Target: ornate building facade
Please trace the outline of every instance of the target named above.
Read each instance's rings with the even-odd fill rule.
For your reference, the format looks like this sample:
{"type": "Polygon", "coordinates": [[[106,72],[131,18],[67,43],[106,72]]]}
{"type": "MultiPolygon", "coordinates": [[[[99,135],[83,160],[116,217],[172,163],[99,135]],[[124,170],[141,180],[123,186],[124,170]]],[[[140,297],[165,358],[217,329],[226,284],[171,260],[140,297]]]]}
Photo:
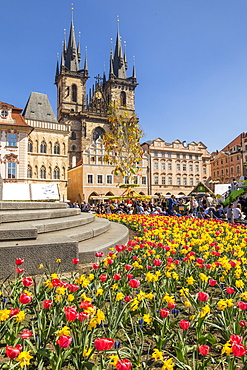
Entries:
{"type": "Polygon", "coordinates": [[[196,185],[201,182],[207,186],[210,178],[210,154],[207,150],[207,147],[201,142],[197,143],[193,142],[187,144],[178,140],[171,142],[167,142],[160,138],[158,138],[152,141],[147,141],[141,145],[143,150],[149,154],[149,165],[148,178],[149,194],[152,195],[186,195],[191,192],[196,185]]]}
{"type": "Polygon", "coordinates": [[[60,65],[57,64],[55,83],[57,86],[57,110],[58,122],[69,127],[70,134],[68,144],[69,166],[71,169],[82,159],[84,150],[93,143],[109,129],[107,114],[109,103],[114,102],[119,102],[121,107],[129,111],[134,113],[135,109],[135,89],[137,85],[135,67],[133,67],[132,77],[127,77],[127,65],[126,54],[122,48],[120,35],[118,30],[114,52],[110,52],[109,72],[108,79],[104,71],[103,77],[97,76],[96,81],[87,94],[87,81],[89,78],[87,55],[84,61],[84,67],[80,68],[81,59],[80,44],[76,42],[74,25],[72,20],[68,42],[64,39],[61,61],[60,65]]]}
{"type": "Polygon", "coordinates": [[[28,135],[32,131],[32,127],[25,121],[21,114],[23,110],[10,104],[0,102],[0,172],[4,182],[25,182],[27,177],[28,159],[27,153],[28,135]]]}

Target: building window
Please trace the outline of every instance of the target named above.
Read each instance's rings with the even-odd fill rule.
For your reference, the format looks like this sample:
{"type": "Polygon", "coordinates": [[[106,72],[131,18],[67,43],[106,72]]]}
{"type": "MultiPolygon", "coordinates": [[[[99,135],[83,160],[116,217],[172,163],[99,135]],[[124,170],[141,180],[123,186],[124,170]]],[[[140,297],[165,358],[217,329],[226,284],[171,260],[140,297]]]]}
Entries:
{"type": "Polygon", "coordinates": [[[16,146],[17,144],[17,135],[15,134],[8,134],[8,146],[16,146]]]}
{"type": "Polygon", "coordinates": [[[177,164],[176,168],[177,166],[177,171],[180,171],[180,164],[177,164]]]}
{"type": "Polygon", "coordinates": [[[60,179],[60,171],[58,167],[56,166],[54,169],[53,174],[53,178],[56,179],[60,179]]]}
{"type": "Polygon", "coordinates": [[[176,155],[177,158],[180,158],[180,154],[178,152],[176,155]]]}
{"type": "Polygon", "coordinates": [[[40,169],[40,178],[42,179],[46,179],[46,170],[45,166],[42,166],[40,169]]]}
{"type": "Polygon", "coordinates": [[[196,177],[196,185],[199,183],[199,179],[200,178],[196,177]]]}
{"type": "Polygon", "coordinates": [[[33,144],[31,140],[28,140],[28,152],[33,152],[33,144]]]}
{"type": "Polygon", "coordinates": [[[231,157],[230,161],[233,162],[233,157],[231,157]]]}
{"type": "Polygon", "coordinates": [[[172,171],[172,163],[168,163],[168,170],[171,171],[172,171]]]}
{"type": "Polygon", "coordinates": [[[193,186],[193,178],[191,176],[190,181],[190,186],[193,186]]]}
{"type": "Polygon", "coordinates": [[[87,177],[87,183],[89,184],[93,184],[93,175],[92,174],[88,174],[87,177]]]}
{"type": "Polygon", "coordinates": [[[71,134],[70,140],[71,139],[72,140],[76,140],[76,133],[73,131],[71,134]]]}
{"type": "Polygon", "coordinates": [[[237,170],[237,174],[240,174],[240,167],[238,165],[236,169],[237,170]]]}
{"type": "Polygon", "coordinates": [[[165,185],[166,184],[166,180],[165,176],[162,176],[162,185],[165,185]]]}
{"type": "Polygon", "coordinates": [[[228,163],[228,159],[226,157],[225,162],[226,163],[228,163]]]}
{"type": "Polygon", "coordinates": [[[113,182],[112,175],[107,175],[106,178],[106,183],[108,184],[112,184],[113,182]]]}
{"type": "Polygon", "coordinates": [[[99,184],[103,184],[103,175],[97,175],[97,183],[99,184]]]}
{"type": "Polygon", "coordinates": [[[60,146],[58,142],[57,141],[54,145],[54,154],[60,154],[60,146]]]}
{"type": "Polygon", "coordinates": [[[47,146],[45,141],[44,140],[41,142],[40,149],[40,153],[47,153],[47,146]]]}
{"type": "Polygon", "coordinates": [[[154,162],[154,169],[157,170],[158,170],[158,162],[154,162]]]}
{"type": "Polygon", "coordinates": [[[164,170],[165,170],[165,162],[161,162],[161,169],[164,170]]]}
{"type": "Polygon", "coordinates": [[[16,178],[16,172],[17,168],[16,167],[16,163],[10,162],[8,162],[8,178],[16,178]]]}
{"type": "Polygon", "coordinates": [[[72,86],[72,100],[73,102],[77,102],[77,87],[74,83],[72,86]]]}
{"type": "Polygon", "coordinates": [[[206,174],[206,167],[203,167],[203,174],[206,174]]]}
{"type": "Polygon", "coordinates": [[[74,151],[76,150],[76,146],[74,145],[73,144],[71,150],[74,151]]]}
{"type": "Polygon", "coordinates": [[[181,185],[181,178],[179,177],[177,177],[177,185],[181,185]]]}
{"type": "Polygon", "coordinates": [[[142,176],[142,185],[146,185],[147,183],[147,181],[146,176],[142,176]]]}
{"type": "Polygon", "coordinates": [[[154,176],[154,184],[157,185],[158,185],[158,176],[154,176]]]}
{"type": "Polygon", "coordinates": [[[183,154],[183,159],[186,159],[186,154],[183,154]]]}
{"type": "Polygon", "coordinates": [[[197,155],[195,155],[195,159],[198,160],[199,158],[199,156],[197,155]]]}
{"type": "Polygon", "coordinates": [[[226,170],[226,177],[228,174],[228,169],[226,167],[225,172],[226,170]]]}
{"type": "Polygon", "coordinates": [[[124,178],[124,184],[129,184],[129,178],[130,177],[126,176],[124,178]]]}
{"type": "Polygon", "coordinates": [[[171,158],[172,156],[172,154],[170,153],[168,153],[168,158],[171,158]]]}
{"type": "Polygon", "coordinates": [[[126,93],[123,91],[121,91],[120,96],[120,105],[122,106],[126,106],[126,93]]]}
{"type": "Polygon", "coordinates": [[[183,185],[186,186],[187,184],[187,178],[185,178],[187,177],[183,178],[183,185]]]}
{"type": "Polygon", "coordinates": [[[154,157],[158,157],[158,152],[154,152],[154,157]]]}
{"type": "Polygon", "coordinates": [[[187,168],[186,164],[183,164],[183,171],[186,171],[187,169],[187,168]]]}
{"type": "Polygon", "coordinates": [[[189,168],[190,172],[193,172],[193,165],[191,164],[190,163],[189,168]]]}
{"type": "Polygon", "coordinates": [[[27,171],[27,178],[32,178],[32,167],[29,165],[28,164],[27,171]]]}
{"type": "Polygon", "coordinates": [[[193,159],[193,156],[191,155],[189,155],[189,159],[193,159]]]}
{"type": "Polygon", "coordinates": [[[234,171],[233,167],[230,168],[231,175],[233,175],[234,171]]]}
{"type": "Polygon", "coordinates": [[[165,157],[165,152],[162,152],[162,157],[165,157]]]}
{"type": "Polygon", "coordinates": [[[168,185],[172,185],[172,177],[168,177],[168,185]]]}
{"type": "Polygon", "coordinates": [[[198,172],[199,172],[199,165],[197,163],[195,166],[195,171],[198,172]]]}

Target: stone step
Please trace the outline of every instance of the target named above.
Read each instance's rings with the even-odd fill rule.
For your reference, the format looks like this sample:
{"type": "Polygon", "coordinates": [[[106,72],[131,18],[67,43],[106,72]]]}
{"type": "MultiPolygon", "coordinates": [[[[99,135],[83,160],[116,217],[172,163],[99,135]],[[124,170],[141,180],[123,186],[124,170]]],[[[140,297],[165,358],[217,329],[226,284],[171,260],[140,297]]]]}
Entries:
{"type": "Polygon", "coordinates": [[[72,258],[80,258],[82,264],[96,261],[95,253],[100,250],[106,254],[109,252],[109,248],[113,247],[117,244],[125,244],[128,240],[128,229],[123,225],[111,222],[105,219],[96,219],[90,224],[72,229],[59,231],[48,233],[42,233],[38,235],[36,240],[25,240],[0,242],[1,257],[0,262],[0,279],[7,278],[10,274],[13,278],[15,274],[15,258],[24,258],[25,262],[20,268],[24,268],[27,274],[39,274],[43,272],[39,268],[40,264],[47,266],[53,271],[57,269],[58,264],[56,262],[57,259],[61,259],[61,271],[71,271],[76,268],[72,263],[72,258]],[[88,239],[80,241],[87,237],[88,239]],[[102,231],[102,234],[97,234],[102,231]]]}
{"type": "Polygon", "coordinates": [[[4,223],[0,225],[0,241],[11,240],[36,239],[38,234],[52,232],[60,230],[63,230],[65,235],[67,235],[69,229],[86,225],[93,222],[95,218],[92,214],[88,213],[80,213],[80,214],[73,216],[55,219],[50,219],[36,220],[31,223],[30,222],[24,222],[4,223]]]}
{"type": "Polygon", "coordinates": [[[66,208],[64,209],[41,209],[37,211],[38,210],[19,210],[18,212],[12,211],[0,211],[0,222],[3,223],[17,222],[26,221],[31,221],[45,219],[59,218],[66,217],[74,216],[80,214],[81,214],[81,210],[78,208],[66,208]]]}
{"type": "Polygon", "coordinates": [[[67,208],[67,207],[66,203],[60,202],[14,202],[4,201],[0,201],[0,210],[12,210],[16,211],[23,210],[27,210],[34,209],[32,210],[49,209],[63,209],[67,208]]]}
{"type": "Polygon", "coordinates": [[[108,231],[101,235],[94,238],[91,243],[85,241],[79,242],[78,246],[79,250],[79,258],[82,263],[89,263],[94,262],[98,259],[94,256],[96,252],[102,252],[106,255],[109,251],[109,248],[115,247],[118,243],[119,245],[126,244],[129,239],[129,231],[127,227],[123,225],[114,222],[110,222],[110,227],[108,231]]]}

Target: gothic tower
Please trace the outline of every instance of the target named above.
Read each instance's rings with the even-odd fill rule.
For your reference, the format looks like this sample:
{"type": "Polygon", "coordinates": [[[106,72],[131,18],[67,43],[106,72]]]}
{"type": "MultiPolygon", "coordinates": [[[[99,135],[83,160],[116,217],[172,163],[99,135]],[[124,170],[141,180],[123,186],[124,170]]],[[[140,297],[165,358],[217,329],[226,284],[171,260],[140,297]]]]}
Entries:
{"type": "Polygon", "coordinates": [[[74,167],[82,158],[82,152],[99,137],[109,130],[109,125],[107,117],[107,112],[109,103],[114,101],[119,102],[120,106],[134,113],[135,109],[135,87],[137,86],[135,68],[131,77],[126,76],[127,67],[126,50],[123,54],[120,34],[117,31],[117,36],[114,55],[111,50],[110,56],[109,77],[107,80],[104,72],[103,77],[98,75],[92,87],[87,95],[86,88],[86,83],[89,77],[88,70],[87,55],[86,55],[83,69],[80,68],[80,43],[76,44],[74,25],[72,19],[68,43],[64,39],[60,67],[57,63],[55,82],[57,86],[57,107],[58,121],[69,126],[70,130],[70,134],[68,146],[69,166],[74,167]]]}

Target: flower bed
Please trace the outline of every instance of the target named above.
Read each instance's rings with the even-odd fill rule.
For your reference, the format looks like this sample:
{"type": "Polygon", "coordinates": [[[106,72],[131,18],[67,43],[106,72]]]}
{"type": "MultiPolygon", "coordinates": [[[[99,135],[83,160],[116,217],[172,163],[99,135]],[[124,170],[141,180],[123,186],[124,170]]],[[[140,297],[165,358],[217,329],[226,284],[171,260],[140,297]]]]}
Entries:
{"type": "MultiPolygon", "coordinates": [[[[1,291],[0,329],[1,339],[1,359],[0,368],[7,369],[88,369],[154,369],[159,368],[164,370],[181,369],[195,370],[210,369],[242,369],[247,367],[246,351],[247,305],[247,258],[246,254],[247,232],[245,227],[226,223],[181,217],[108,215],[103,217],[122,223],[139,232],[141,236],[130,241],[127,246],[118,245],[105,256],[97,252],[98,262],[93,264],[90,272],[83,274],[73,273],[69,276],[62,276],[59,271],[60,263],[59,259],[57,271],[50,273],[47,268],[43,276],[36,279],[24,276],[25,262],[20,258],[16,259],[17,278],[13,281],[7,281],[2,284],[1,291]]],[[[75,264],[80,262],[74,259],[75,264]]]]}

